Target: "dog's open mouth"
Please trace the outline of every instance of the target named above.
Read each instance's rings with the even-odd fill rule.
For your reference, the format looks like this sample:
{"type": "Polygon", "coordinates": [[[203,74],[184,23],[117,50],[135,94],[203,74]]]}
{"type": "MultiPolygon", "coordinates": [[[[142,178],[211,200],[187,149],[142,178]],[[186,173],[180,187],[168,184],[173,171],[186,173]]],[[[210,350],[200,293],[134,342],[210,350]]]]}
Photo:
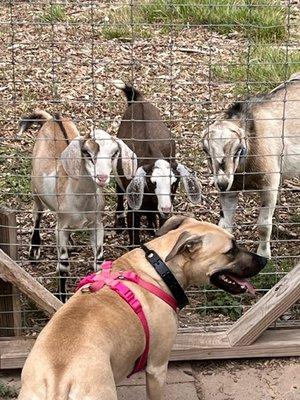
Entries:
{"type": "Polygon", "coordinates": [[[226,271],[221,271],[213,274],[210,278],[211,283],[217,287],[231,294],[241,294],[247,292],[255,296],[255,288],[247,279],[238,277],[233,275],[226,271]]]}

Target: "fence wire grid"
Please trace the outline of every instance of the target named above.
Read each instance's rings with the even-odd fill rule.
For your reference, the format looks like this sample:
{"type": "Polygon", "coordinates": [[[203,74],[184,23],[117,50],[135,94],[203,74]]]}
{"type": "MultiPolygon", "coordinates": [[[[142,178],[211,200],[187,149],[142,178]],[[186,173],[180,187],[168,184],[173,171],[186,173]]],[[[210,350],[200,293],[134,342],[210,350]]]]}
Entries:
{"type": "MultiPolygon", "coordinates": [[[[55,232],[58,211],[45,211],[41,225],[41,255],[38,261],[29,260],[29,248],[33,230],[32,213],[33,197],[30,185],[34,146],[39,128],[35,125],[18,137],[18,124],[22,116],[30,116],[34,109],[44,110],[52,115],[71,118],[82,136],[94,129],[102,129],[113,135],[117,133],[126,105],[125,97],[111,82],[117,79],[132,84],[145,95],[146,99],[158,108],[176,143],[176,160],[195,172],[202,186],[202,198],[200,204],[190,203],[181,183],[175,196],[173,214],[193,216],[200,220],[219,223],[221,209],[218,191],[210,167],[212,155],[203,151],[202,142],[203,132],[215,121],[224,119],[224,111],[238,99],[244,105],[249,97],[269,93],[279,85],[288,81],[291,75],[300,71],[300,18],[299,1],[261,0],[229,0],[51,1],[2,1],[0,5],[0,101],[1,113],[0,182],[1,204],[17,215],[17,226],[17,262],[49,290],[56,294],[58,277],[56,270],[58,259],[55,232]]],[[[232,323],[299,262],[300,184],[295,174],[284,180],[281,175],[273,221],[271,240],[272,257],[267,266],[253,281],[258,293],[256,298],[244,295],[234,297],[209,285],[189,289],[190,305],[180,314],[180,327],[199,326],[207,330],[232,323]]],[[[259,243],[257,220],[260,209],[259,188],[249,189],[243,183],[236,212],[233,233],[238,243],[256,252],[259,243]]],[[[102,216],[105,234],[103,246],[105,259],[114,259],[128,251],[129,240],[127,232],[115,227],[115,214],[117,202],[115,191],[115,177],[112,171],[110,183],[103,188],[105,206],[102,216]]],[[[84,229],[75,227],[72,231],[73,244],[69,244],[70,275],[67,282],[67,293],[72,293],[79,278],[93,271],[94,257],[88,233],[95,230],[95,225],[84,229]]],[[[22,334],[30,336],[38,333],[48,318],[27,298],[21,297],[22,334]]],[[[285,84],[283,99],[273,101],[283,104],[280,119],[283,160],[285,125],[289,118],[285,110],[291,100],[298,109],[298,117],[294,118],[295,133],[287,132],[294,141],[294,149],[300,149],[299,123],[300,115],[300,94],[292,99],[287,95],[289,84],[285,84]]],[[[297,304],[275,324],[290,324],[299,326],[300,319],[299,308],[297,304]]],[[[142,242],[151,239],[149,228],[143,219],[140,229],[142,242]]],[[[300,151],[295,151],[293,161],[297,164],[296,173],[300,173],[300,151]]],[[[273,156],[272,137],[270,133],[269,153],[264,155],[265,160],[273,156]]],[[[244,180],[251,171],[244,170],[241,175],[244,180]]],[[[260,159],[262,155],[257,151],[251,157],[260,159]]],[[[56,197],[64,197],[56,187],[56,197]]],[[[0,245],[5,246],[4,238],[0,238],[0,245]]],[[[277,122],[273,119],[266,122],[271,125],[277,122]]],[[[267,170],[270,176],[277,171],[267,170]]],[[[149,194],[145,186],[145,197],[149,194]]],[[[231,153],[225,160],[232,159],[231,153]]]]}

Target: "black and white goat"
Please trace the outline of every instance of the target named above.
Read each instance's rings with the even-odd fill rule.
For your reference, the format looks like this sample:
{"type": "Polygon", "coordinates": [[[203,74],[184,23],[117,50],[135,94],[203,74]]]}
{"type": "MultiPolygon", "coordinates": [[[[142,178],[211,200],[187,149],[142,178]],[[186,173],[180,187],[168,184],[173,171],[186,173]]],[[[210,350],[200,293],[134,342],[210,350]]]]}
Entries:
{"type": "MultiPolygon", "coordinates": [[[[36,121],[40,122],[41,126],[33,150],[31,184],[34,199],[33,214],[34,229],[31,241],[30,258],[37,260],[40,256],[40,224],[42,216],[44,210],[49,209],[57,214],[56,236],[58,255],[57,269],[61,277],[66,277],[69,272],[68,249],[71,243],[71,234],[76,229],[85,229],[90,230],[91,240],[95,258],[95,267],[102,258],[104,230],[102,220],[102,213],[104,209],[105,199],[101,189],[109,183],[113,165],[119,162],[122,167],[122,174],[129,179],[133,176],[136,170],[136,157],[123,141],[113,137],[103,130],[95,130],[84,136],[80,136],[75,124],[69,119],[57,117],[53,118],[45,111],[37,110],[28,117],[22,119],[20,123],[20,135],[36,121]]],[[[59,293],[65,293],[65,279],[60,279],[59,293]]]]}
{"type": "Polygon", "coordinates": [[[268,94],[252,98],[245,101],[235,103],[226,111],[224,120],[215,122],[204,131],[203,138],[203,148],[208,156],[209,164],[214,177],[216,187],[219,189],[222,211],[219,225],[227,229],[232,230],[235,211],[240,190],[258,190],[262,201],[257,224],[260,242],[257,253],[262,256],[270,258],[271,254],[270,245],[270,240],[272,228],[272,218],[276,206],[278,190],[281,180],[286,177],[300,177],[300,115],[299,111],[300,89],[300,73],[296,73],[288,80],[273,90],[268,94]]]}
{"type": "Polygon", "coordinates": [[[117,166],[117,185],[116,190],[118,197],[116,217],[116,227],[125,228],[124,195],[126,191],[128,204],[127,225],[131,245],[140,245],[139,229],[141,216],[146,215],[149,229],[154,231],[157,227],[157,214],[160,225],[169,217],[172,211],[174,197],[181,177],[189,199],[194,203],[199,202],[201,195],[201,187],[194,173],[175,160],[175,142],[171,136],[171,132],[163,121],[158,109],[145,99],[143,95],[133,87],[119,80],[113,81],[117,88],[122,90],[127,98],[128,106],[124,114],[117,134],[118,138],[124,141],[137,157],[138,163],[138,168],[133,179],[128,180],[122,171],[121,162],[117,166]]]}

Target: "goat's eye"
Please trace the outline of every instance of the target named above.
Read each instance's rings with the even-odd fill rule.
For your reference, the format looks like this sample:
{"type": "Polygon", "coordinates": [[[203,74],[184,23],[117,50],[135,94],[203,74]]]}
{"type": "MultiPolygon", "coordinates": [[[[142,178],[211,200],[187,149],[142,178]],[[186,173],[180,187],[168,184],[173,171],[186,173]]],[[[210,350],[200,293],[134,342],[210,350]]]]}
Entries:
{"type": "Polygon", "coordinates": [[[234,155],[234,158],[236,158],[240,155],[242,148],[239,147],[236,151],[234,155]]]}
{"type": "Polygon", "coordinates": [[[82,150],[82,154],[83,156],[92,160],[92,155],[86,150],[82,150]]]}
{"type": "Polygon", "coordinates": [[[114,154],[112,155],[112,159],[114,159],[118,154],[119,150],[116,150],[114,154]]]}

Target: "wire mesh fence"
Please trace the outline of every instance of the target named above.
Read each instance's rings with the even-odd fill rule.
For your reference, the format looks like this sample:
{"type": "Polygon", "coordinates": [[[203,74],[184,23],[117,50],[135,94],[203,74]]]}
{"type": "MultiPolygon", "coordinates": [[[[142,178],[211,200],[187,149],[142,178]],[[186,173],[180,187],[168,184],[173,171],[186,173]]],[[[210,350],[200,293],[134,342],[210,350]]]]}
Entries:
{"type": "MultiPolygon", "coordinates": [[[[0,7],[1,118],[0,179],[1,203],[17,214],[18,263],[53,293],[57,293],[58,275],[56,269],[59,260],[55,232],[58,214],[63,212],[64,202],[76,197],[72,188],[64,201],[65,189],[56,184],[60,154],[56,155],[52,176],[46,166],[52,156],[49,149],[41,157],[32,151],[37,141],[38,125],[18,136],[18,124],[22,116],[30,116],[35,109],[45,110],[58,121],[62,117],[71,118],[80,134],[95,137],[97,128],[116,135],[127,105],[124,97],[111,81],[118,79],[132,84],[158,109],[176,144],[176,160],[195,172],[202,186],[202,201],[195,205],[189,201],[183,185],[179,186],[173,204],[173,213],[191,215],[200,220],[218,223],[220,219],[220,192],[216,180],[216,160],[219,170],[235,163],[235,154],[223,154],[223,160],[219,160],[211,138],[208,148],[201,144],[206,132],[212,135],[211,124],[226,119],[224,112],[239,99],[241,109],[249,111],[252,103],[279,110],[276,117],[271,113],[258,117],[245,112],[246,127],[256,122],[256,129],[266,129],[268,146],[261,152],[259,146],[250,155],[251,135],[247,140],[247,153],[241,155],[242,147],[238,148],[238,163],[242,164],[242,156],[261,161],[280,157],[280,179],[277,189],[269,186],[267,191],[278,196],[272,221],[271,249],[272,257],[267,266],[254,281],[260,297],[295,265],[299,258],[300,199],[299,191],[300,149],[299,107],[300,95],[298,80],[285,84],[279,97],[258,97],[290,79],[290,75],[300,70],[299,39],[299,2],[272,0],[235,1],[229,0],[182,0],[94,1],[2,1],[0,7]],[[33,163],[38,157],[39,161],[32,178],[48,175],[47,187],[42,188],[48,197],[41,226],[40,259],[29,260],[31,236],[33,231],[32,212],[33,199],[38,194],[30,184],[33,163]],[[277,154],[278,141],[274,142],[273,130],[277,120],[280,124],[280,155],[277,154]],[[287,179],[283,179],[284,163],[293,166],[287,179]],[[60,206],[49,204],[49,192],[55,191],[54,199],[60,206]],[[284,159],[287,147],[292,152],[290,159],[284,159]],[[291,98],[289,91],[291,85],[296,88],[291,98]],[[293,144],[287,146],[286,137],[293,144]]],[[[210,285],[189,289],[190,305],[181,315],[181,326],[199,326],[209,329],[215,326],[230,324],[258,299],[246,295],[233,297],[210,285]]],[[[260,242],[257,221],[261,207],[260,195],[263,190],[258,184],[248,188],[246,180],[258,171],[244,168],[241,173],[242,185],[238,192],[239,203],[236,210],[233,232],[238,243],[256,252],[260,242]]],[[[101,217],[104,227],[103,258],[114,259],[128,250],[129,240],[128,231],[115,227],[115,215],[118,199],[115,188],[118,182],[112,168],[110,182],[102,188],[105,204],[101,217]]],[[[67,293],[72,293],[79,278],[94,270],[94,255],[88,234],[96,231],[96,224],[80,224],[71,226],[72,241],[68,241],[70,273],[67,283],[67,293]]],[[[35,335],[44,325],[47,319],[27,298],[21,298],[22,334],[35,335]]],[[[84,190],[78,194],[84,198],[80,220],[94,214],[101,201],[93,192],[84,190]],[[93,198],[92,207],[87,204],[93,198]]],[[[299,324],[299,306],[295,305],[278,323],[299,324]]],[[[142,241],[150,240],[153,226],[144,218],[140,228],[142,241]]],[[[268,182],[279,171],[269,168],[264,172],[268,182]]],[[[92,158],[91,148],[87,148],[81,159],[92,158]]],[[[152,196],[151,188],[144,186],[144,196],[152,196]]],[[[63,138],[56,139],[64,147],[70,143],[63,138]]],[[[134,124],[130,124],[130,137],[135,137],[134,124]]],[[[152,154],[143,154],[144,160],[153,161],[152,154]]],[[[152,207],[143,211],[154,215],[152,207]]],[[[50,135],[47,140],[51,144],[55,139],[50,135]]],[[[113,153],[106,158],[113,163],[113,153]]],[[[224,208],[230,209],[232,198],[224,208]]],[[[146,120],[151,128],[155,121],[146,120]]],[[[174,157],[170,151],[167,162],[174,157]]],[[[138,158],[138,166],[144,165],[138,158]]]]}

